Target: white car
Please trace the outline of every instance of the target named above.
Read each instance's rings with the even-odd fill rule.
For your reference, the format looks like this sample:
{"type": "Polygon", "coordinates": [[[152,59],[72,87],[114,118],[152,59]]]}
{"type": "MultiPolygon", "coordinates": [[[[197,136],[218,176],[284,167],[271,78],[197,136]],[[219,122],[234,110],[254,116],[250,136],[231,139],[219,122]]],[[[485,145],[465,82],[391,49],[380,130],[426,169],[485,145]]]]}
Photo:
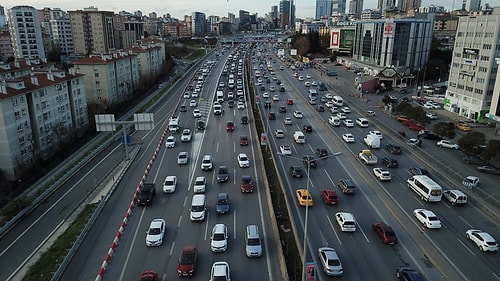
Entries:
{"type": "Polygon", "coordinates": [[[194,193],[205,193],[206,187],[206,177],[202,176],[198,176],[200,177],[196,177],[194,184],[194,185],[193,189],[194,193]]]}
{"type": "Polygon", "coordinates": [[[238,89],[237,92],[237,96],[243,96],[244,94],[242,89],[238,89]]]}
{"type": "Polygon", "coordinates": [[[214,262],[212,266],[211,273],[209,281],[230,281],[230,269],[228,263],[223,261],[217,261],[219,262],[214,262]]]}
{"type": "Polygon", "coordinates": [[[336,220],[342,232],[355,232],[356,228],[356,222],[355,218],[352,213],[344,212],[336,212],[335,215],[336,220]]]}
{"type": "Polygon", "coordinates": [[[351,112],[349,107],[342,107],[341,110],[343,113],[348,114],[351,112]]]}
{"type": "Polygon", "coordinates": [[[197,101],[195,100],[190,100],[189,106],[192,107],[196,107],[197,105],[197,101]]]}
{"type": "Polygon", "coordinates": [[[383,139],[383,136],[381,132],[377,130],[371,130],[373,131],[369,131],[369,134],[377,136],[379,139],[383,139]]]}
{"type": "Polygon", "coordinates": [[[197,98],[198,96],[198,91],[197,93],[196,91],[192,93],[191,96],[193,98],[197,98]]]}
{"type": "Polygon", "coordinates": [[[298,80],[301,81],[305,80],[304,79],[304,77],[302,76],[298,76],[298,80]]]}
{"type": "Polygon", "coordinates": [[[288,117],[286,117],[283,122],[285,125],[292,125],[292,118],[288,117]]]}
{"type": "Polygon", "coordinates": [[[278,130],[275,130],[275,137],[278,138],[284,138],[284,131],[280,129],[276,129],[278,130]]]}
{"type": "Polygon", "coordinates": [[[213,228],[211,238],[211,248],[212,252],[225,252],[227,249],[228,243],[227,238],[228,240],[227,227],[223,224],[216,224],[213,228]]]}
{"type": "Polygon", "coordinates": [[[334,106],[334,105],[332,101],[327,101],[325,104],[326,107],[331,108],[334,106]]]}
{"type": "Polygon", "coordinates": [[[311,86],[316,86],[319,84],[315,81],[312,81],[311,84],[311,86]]]}
{"type": "Polygon", "coordinates": [[[366,114],[368,116],[374,116],[377,114],[375,112],[370,110],[371,111],[367,111],[366,114]]]}
{"type": "Polygon", "coordinates": [[[466,237],[475,243],[480,250],[484,252],[489,251],[493,252],[498,251],[499,247],[498,248],[498,244],[492,236],[488,233],[481,230],[474,229],[470,229],[466,231],[466,237]]]}
{"type": "Polygon", "coordinates": [[[244,153],[239,153],[237,157],[238,163],[240,168],[243,168],[250,167],[250,162],[248,156],[244,153]]]}
{"type": "Polygon", "coordinates": [[[262,95],[263,98],[269,98],[269,93],[268,92],[264,92],[262,95]]]}
{"type": "Polygon", "coordinates": [[[413,214],[426,228],[430,228],[437,229],[441,228],[441,223],[439,219],[437,217],[432,211],[425,209],[414,209],[413,214]]]}
{"type": "Polygon", "coordinates": [[[329,93],[325,95],[325,98],[329,99],[333,99],[333,95],[329,93]]]}
{"type": "Polygon", "coordinates": [[[343,269],[342,264],[339,258],[337,252],[332,248],[326,247],[322,247],[318,249],[318,256],[321,263],[322,268],[326,275],[333,276],[341,276],[343,273],[343,269]]]}
{"type": "Polygon", "coordinates": [[[409,138],[411,139],[407,139],[406,144],[412,147],[419,146],[419,145],[421,142],[422,141],[416,138],[409,138]]]}
{"type": "Polygon", "coordinates": [[[176,144],[176,138],[173,136],[171,135],[167,137],[165,144],[167,148],[174,148],[176,144]]]}
{"type": "Polygon", "coordinates": [[[275,101],[279,101],[279,95],[273,95],[272,100],[275,101]]]}
{"type": "Polygon", "coordinates": [[[201,111],[198,109],[194,109],[193,112],[193,117],[196,118],[200,118],[201,116],[201,111]]]}
{"type": "Polygon", "coordinates": [[[270,93],[271,92],[274,92],[275,90],[275,88],[272,84],[269,88],[270,93]]]}
{"type": "Polygon", "coordinates": [[[188,152],[179,152],[178,156],[177,157],[177,164],[179,165],[183,165],[188,164],[188,158],[189,160],[188,152]]]}
{"type": "Polygon", "coordinates": [[[312,84],[308,81],[304,82],[304,84],[305,87],[310,87],[311,85],[312,84]]]}
{"type": "Polygon", "coordinates": [[[306,79],[311,79],[311,75],[307,74],[306,77],[306,79]]]}
{"type": "Polygon", "coordinates": [[[175,176],[167,176],[164,182],[163,188],[163,192],[166,193],[174,193],[176,189],[177,181],[177,177],[175,176]]]}
{"type": "Polygon", "coordinates": [[[292,151],[289,145],[280,145],[280,152],[284,155],[292,155],[292,151]]]}
{"type": "Polygon", "coordinates": [[[353,120],[349,119],[344,119],[343,122],[344,126],[347,127],[354,127],[354,123],[353,120]]]}
{"type": "Polygon", "coordinates": [[[184,129],[181,135],[181,141],[184,142],[190,142],[192,137],[191,130],[186,128],[187,129],[184,129]]]}
{"type": "Polygon", "coordinates": [[[342,112],[338,112],[340,113],[337,113],[337,117],[342,120],[345,119],[346,119],[346,114],[342,112]]]}
{"type": "Polygon", "coordinates": [[[189,99],[191,96],[189,92],[185,92],[183,96],[184,99],[189,99]]]}
{"type": "Polygon", "coordinates": [[[448,140],[441,140],[437,142],[437,146],[441,147],[448,148],[456,150],[460,149],[459,148],[458,144],[456,144],[448,140]]]}
{"type": "Polygon", "coordinates": [[[245,108],[244,102],[240,101],[237,103],[237,109],[240,110],[244,110],[245,108]]]}
{"type": "Polygon", "coordinates": [[[303,118],[303,116],[302,112],[298,110],[294,110],[293,114],[295,118],[299,119],[303,118]]]}
{"type": "Polygon", "coordinates": [[[163,242],[166,224],[164,219],[153,219],[150,224],[150,226],[146,233],[146,245],[149,246],[160,246],[163,242]]]}
{"type": "Polygon", "coordinates": [[[353,135],[349,133],[346,133],[342,135],[343,140],[347,143],[353,143],[355,142],[354,137],[353,135]]]}
{"type": "Polygon", "coordinates": [[[438,117],[436,113],[427,113],[426,115],[429,119],[434,120],[438,119],[438,117]]]}
{"type": "Polygon", "coordinates": [[[390,181],[392,177],[391,178],[391,174],[388,170],[381,168],[374,168],[373,170],[373,174],[381,181],[390,181]]]}

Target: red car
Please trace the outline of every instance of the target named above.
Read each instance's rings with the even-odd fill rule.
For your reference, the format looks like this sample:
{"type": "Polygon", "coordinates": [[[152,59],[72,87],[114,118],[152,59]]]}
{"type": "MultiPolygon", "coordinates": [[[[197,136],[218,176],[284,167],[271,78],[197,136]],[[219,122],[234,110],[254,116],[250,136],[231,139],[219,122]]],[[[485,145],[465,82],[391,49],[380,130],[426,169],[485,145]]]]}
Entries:
{"type": "Polygon", "coordinates": [[[384,243],[387,244],[393,245],[397,243],[398,239],[392,228],[388,225],[382,222],[376,222],[372,224],[373,231],[377,233],[384,243]]]}
{"type": "Polygon", "coordinates": [[[235,125],[234,127],[234,122],[230,121],[228,121],[226,125],[226,131],[230,132],[234,131],[235,125]]]}
{"type": "Polygon", "coordinates": [[[339,203],[339,199],[337,196],[335,191],[333,190],[322,190],[321,193],[321,195],[325,203],[328,204],[335,205],[339,203]]]}
{"type": "Polygon", "coordinates": [[[179,257],[177,269],[177,273],[179,277],[186,276],[190,277],[193,276],[195,269],[196,271],[197,261],[197,255],[198,255],[196,246],[184,246],[181,251],[180,257],[179,257]]]}
{"type": "Polygon", "coordinates": [[[244,135],[241,135],[240,138],[240,145],[243,146],[247,146],[248,144],[248,136],[244,135]]]}
{"type": "Polygon", "coordinates": [[[410,130],[417,131],[425,130],[425,127],[422,126],[418,124],[410,124],[409,127],[410,130]]]}
{"type": "Polygon", "coordinates": [[[286,105],[293,105],[293,100],[291,99],[287,99],[286,103],[288,104],[286,105]]]}
{"type": "Polygon", "coordinates": [[[159,281],[158,273],[154,271],[150,270],[142,272],[139,278],[139,281],[159,281]]]}

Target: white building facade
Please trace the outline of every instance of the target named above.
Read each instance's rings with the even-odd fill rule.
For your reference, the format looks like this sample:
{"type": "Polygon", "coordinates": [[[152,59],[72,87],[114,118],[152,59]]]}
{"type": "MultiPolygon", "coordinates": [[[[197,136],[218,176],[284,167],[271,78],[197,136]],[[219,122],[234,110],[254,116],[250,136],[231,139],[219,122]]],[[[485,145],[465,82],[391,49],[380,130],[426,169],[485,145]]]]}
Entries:
{"type": "Polygon", "coordinates": [[[15,57],[17,58],[32,59],[45,59],[46,57],[44,48],[38,11],[34,7],[28,6],[16,6],[8,10],[8,19],[9,31],[11,35],[11,39],[15,57]]]}

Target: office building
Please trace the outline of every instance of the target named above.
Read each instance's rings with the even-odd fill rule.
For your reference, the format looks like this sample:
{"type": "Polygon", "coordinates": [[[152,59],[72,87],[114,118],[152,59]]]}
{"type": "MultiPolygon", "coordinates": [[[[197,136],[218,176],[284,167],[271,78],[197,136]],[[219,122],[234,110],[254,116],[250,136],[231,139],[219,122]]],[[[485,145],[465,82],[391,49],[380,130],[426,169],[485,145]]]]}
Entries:
{"type": "Polygon", "coordinates": [[[28,6],[16,6],[8,10],[8,18],[10,35],[15,57],[29,60],[38,59],[45,59],[46,57],[43,41],[42,34],[38,12],[34,7],[28,6]]]}
{"type": "Polygon", "coordinates": [[[316,8],[315,19],[328,18],[332,15],[332,0],[316,0],[316,8]]]}
{"type": "Polygon", "coordinates": [[[332,15],[345,14],[346,12],[346,4],[347,0],[332,0],[332,15]]]}
{"type": "Polygon", "coordinates": [[[352,18],[357,19],[361,19],[361,17],[363,10],[363,0],[351,0],[349,3],[349,9],[348,13],[352,18]]]}
{"type": "Polygon", "coordinates": [[[204,36],[206,33],[206,17],[204,13],[198,12],[193,12],[191,17],[192,33],[193,36],[204,36]]]}

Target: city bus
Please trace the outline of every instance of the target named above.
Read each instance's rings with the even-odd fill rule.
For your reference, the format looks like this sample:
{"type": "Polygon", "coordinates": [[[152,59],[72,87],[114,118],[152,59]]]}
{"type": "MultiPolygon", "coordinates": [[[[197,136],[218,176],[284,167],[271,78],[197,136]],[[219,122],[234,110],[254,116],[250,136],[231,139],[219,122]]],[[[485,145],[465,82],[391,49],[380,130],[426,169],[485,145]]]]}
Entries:
{"type": "Polygon", "coordinates": [[[408,186],[410,188],[419,195],[422,200],[430,202],[437,202],[441,201],[442,194],[442,190],[441,186],[427,176],[423,175],[415,175],[407,180],[408,186]]]}

